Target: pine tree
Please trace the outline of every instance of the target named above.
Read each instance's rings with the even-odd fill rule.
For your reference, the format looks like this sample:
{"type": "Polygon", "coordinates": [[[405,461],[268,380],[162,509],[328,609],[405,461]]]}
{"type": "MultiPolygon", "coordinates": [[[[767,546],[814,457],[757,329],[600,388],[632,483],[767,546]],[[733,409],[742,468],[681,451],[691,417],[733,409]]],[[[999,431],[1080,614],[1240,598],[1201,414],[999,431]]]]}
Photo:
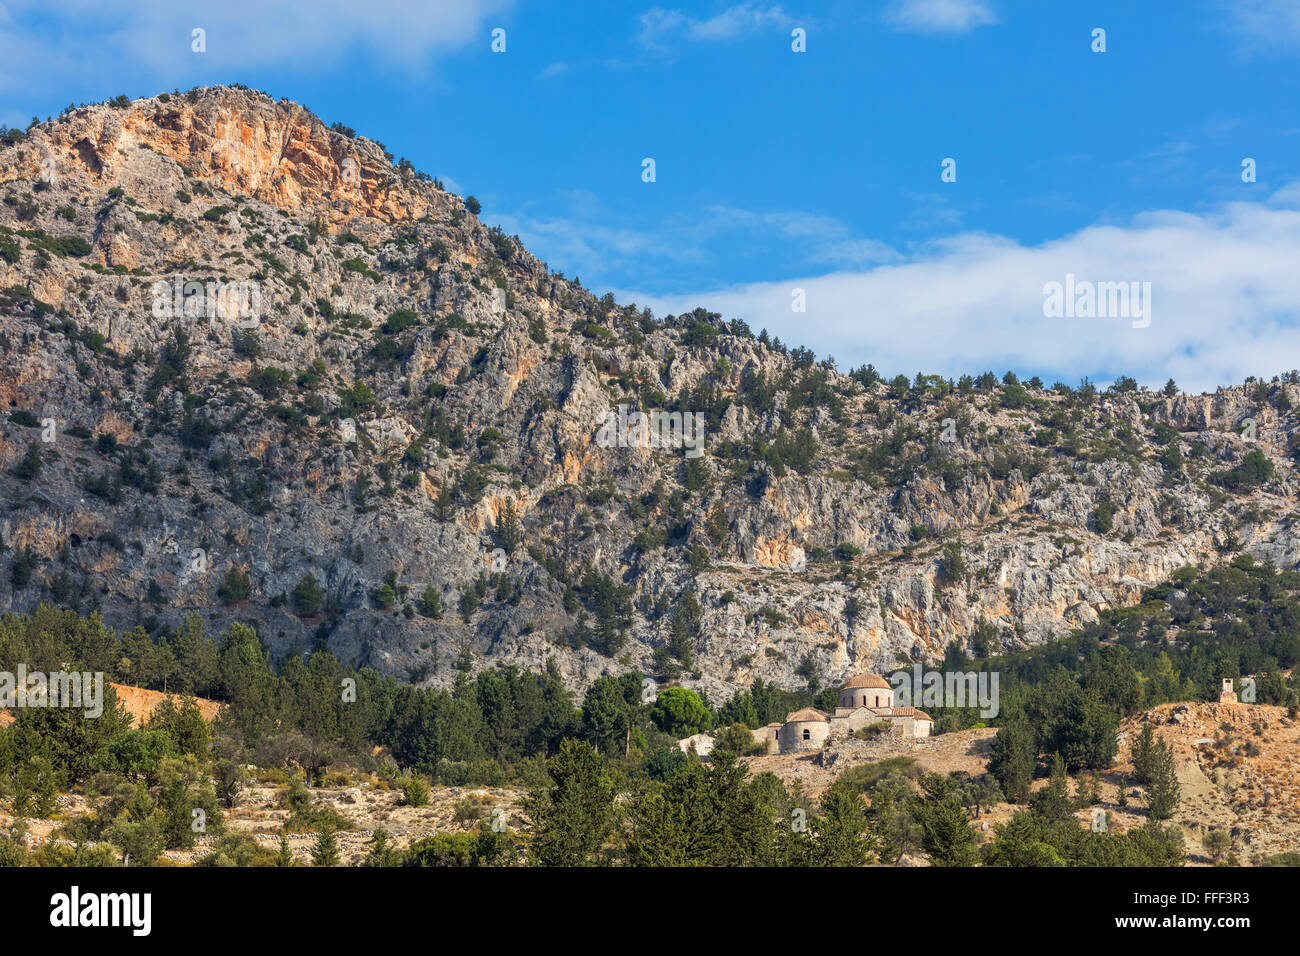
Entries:
{"type": "Polygon", "coordinates": [[[1053,758],[1052,768],[1048,786],[1040,790],[1031,797],[1030,802],[1031,811],[1049,822],[1065,819],[1072,813],[1073,807],[1069,794],[1069,788],[1065,765],[1060,755],[1056,754],[1053,758]]]}
{"type": "Polygon", "coordinates": [[[1099,784],[1095,775],[1089,774],[1078,781],[1076,786],[1075,805],[1080,809],[1096,805],[1101,802],[1101,796],[1099,784]]]}
{"type": "Polygon", "coordinates": [[[513,554],[522,542],[523,534],[513,498],[508,498],[498,514],[494,536],[497,544],[508,554],[513,554]]]}
{"type": "Polygon", "coordinates": [[[1181,789],[1177,777],[1173,749],[1166,741],[1162,740],[1157,743],[1153,753],[1150,774],[1150,780],[1146,794],[1149,814],[1153,820],[1166,820],[1172,817],[1177,810],[1181,797],[1181,789]]]}
{"type": "Polygon", "coordinates": [[[295,865],[287,834],[282,832],[280,842],[279,851],[276,858],[276,867],[291,867],[295,865]]]}
{"type": "Polygon", "coordinates": [[[324,603],[325,593],[323,589],[313,576],[309,574],[302,577],[292,593],[292,601],[295,612],[301,617],[309,617],[317,615],[321,612],[324,603]]]}
{"type": "Polygon", "coordinates": [[[686,591],[677,602],[673,615],[668,646],[671,652],[683,666],[688,668],[692,665],[694,643],[702,612],[699,602],[692,591],[686,591]]]}
{"type": "Polygon", "coordinates": [[[1151,723],[1146,723],[1132,749],[1132,761],[1134,769],[1135,780],[1140,784],[1145,785],[1149,783],[1153,764],[1152,760],[1154,752],[1154,732],[1151,723]]]}
{"type": "Polygon", "coordinates": [[[990,774],[985,773],[980,779],[974,788],[975,814],[977,818],[981,815],[982,807],[987,807],[991,809],[994,804],[1006,801],[1006,797],[996,778],[990,774]]]}
{"type": "Polygon", "coordinates": [[[941,796],[933,793],[920,802],[918,815],[922,830],[921,844],[935,866],[971,866],[977,861],[976,835],[970,824],[969,815],[954,792],[941,796]]]}
{"type": "Polygon", "coordinates": [[[421,612],[424,616],[437,620],[442,618],[443,610],[440,591],[432,584],[428,584],[420,596],[421,612]]]}
{"type": "Polygon", "coordinates": [[[14,473],[26,483],[40,476],[42,464],[40,442],[32,442],[16,468],[14,473]]]}
{"type": "Polygon", "coordinates": [[[375,829],[370,850],[363,865],[367,867],[393,867],[400,866],[402,855],[401,851],[391,846],[387,832],[382,829],[375,829]]]}
{"type": "Polygon", "coordinates": [[[311,852],[313,866],[320,867],[333,867],[340,865],[340,856],[337,841],[333,829],[325,828],[320,832],[311,852]]]}
{"type": "Polygon", "coordinates": [[[586,864],[596,855],[615,822],[614,800],[617,789],[610,770],[592,747],[580,741],[564,740],[557,755],[547,762],[546,771],[553,785],[535,791],[526,802],[526,811],[533,825],[534,838],[528,850],[532,861],[543,866],[570,866],[586,864]]]}
{"type": "Polygon", "coordinates": [[[904,854],[916,850],[920,845],[923,834],[917,811],[919,802],[909,778],[897,770],[876,785],[871,794],[871,803],[868,812],[872,833],[877,836],[881,844],[878,854],[883,863],[898,863],[904,854]]]}
{"type": "Polygon", "coordinates": [[[873,841],[867,831],[866,807],[859,793],[844,788],[830,787],[820,800],[823,816],[813,821],[815,839],[813,853],[817,864],[827,866],[863,866],[873,857],[873,841]]]}
{"type": "Polygon", "coordinates": [[[231,565],[218,588],[218,596],[228,605],[247,600],[251,592],[251,577],[239,567],[231,565]]]}
{"type": "Polygon", "coordinates": [[[440,490],[435,502],[436,513],[439,521],[446,522],[449,518],[457,497],[457,491],[449,482],[440,490]]]}
{"type": "Polygon", "coordinates": [[[988,770],[996,779],[1009,800],[1015,802],[1025,802],[1029,796],[1031,783],[1036,765],[1033,734],[1030,728],[1023,720],[1013,719],[1005,724],[1000,729],[992,744],[988,770]]]}

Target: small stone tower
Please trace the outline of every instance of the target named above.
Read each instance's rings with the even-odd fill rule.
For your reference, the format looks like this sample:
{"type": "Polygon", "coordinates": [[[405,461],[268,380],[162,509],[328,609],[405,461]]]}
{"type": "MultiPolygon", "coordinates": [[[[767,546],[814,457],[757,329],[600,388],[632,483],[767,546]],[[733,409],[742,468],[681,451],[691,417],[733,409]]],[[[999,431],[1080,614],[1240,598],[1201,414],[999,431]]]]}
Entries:
{"type": "Polygon", "coordinates": [[[1234,683],[1232,679],[1222,679],[1222,685],[1219,700],[1220,703],[1237,703],[1238,699],[1234,689],[1234,683]]]}

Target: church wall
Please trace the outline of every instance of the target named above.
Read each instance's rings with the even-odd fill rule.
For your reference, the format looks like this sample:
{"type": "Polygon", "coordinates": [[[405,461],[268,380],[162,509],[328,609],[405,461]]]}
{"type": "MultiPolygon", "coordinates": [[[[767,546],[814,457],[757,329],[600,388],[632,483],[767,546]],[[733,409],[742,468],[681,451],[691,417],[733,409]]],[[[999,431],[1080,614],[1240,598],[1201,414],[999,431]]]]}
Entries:
{"type": "Polygon", "coordinates": [[[780,753],[800,752],[820,750],[830,734],[830,723],[822,721],[799,721],[784,724],[780,729],[780,753]],[[802,735],[805,729],[809,731],[809,739],[805,740],[802,735]]]}
{"type": "Polygon", "coordinates": [[[889,708],[893,706],[893,691],[889,689],[875,688],[855,688],[841,691],[839,699],[840,707],[844,709],[857,709],[863,707],[889,708]]]}
{"type": "Polygon", "coordinates": [[[776,726],[765,726],[752,731],[755,742],[763,744],[766,748],[765,752],[770,754],[779,752],[779,745],[780,725],[776,726]]]}

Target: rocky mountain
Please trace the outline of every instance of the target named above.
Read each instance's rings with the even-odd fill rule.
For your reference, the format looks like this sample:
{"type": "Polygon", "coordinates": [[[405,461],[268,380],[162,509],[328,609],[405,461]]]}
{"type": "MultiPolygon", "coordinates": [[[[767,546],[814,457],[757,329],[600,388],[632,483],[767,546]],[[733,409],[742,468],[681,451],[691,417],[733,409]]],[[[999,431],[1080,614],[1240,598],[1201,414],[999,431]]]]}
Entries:
{"type": "Polygon", "coordinates": [[[1188,564],[1209,565],[1244,552],[1289,568],[1298,561],[1296,373],[1198,395],[1143,390],[1123,380],[1107,391],[996,376],[881,378],[871,366],[849,372],[705,310],[669,318],[593,295],[478,218],[478,208],[348,128],[326,126],[301,105],[240,88],[221,87],[78,108],[4,137],[0,150],[0,476],[4,567],[0,606],[26,612],[41,602],[98,610],[112,625],[167,632],[193,610],[218,634],[232,619],[252,622],[275,656],[326,645],[342,658],[421,682],[450,683],[458,655],[537,668],[553,656],[574,688],[633,666],[701,688],[714,700],[760,677],[789,687],[941,656],[953,640],[978,653],[1036,643],[1089,622],[1188,564]],[[702,415],[703,451],[642,442],[618,408],[702,415]]]}

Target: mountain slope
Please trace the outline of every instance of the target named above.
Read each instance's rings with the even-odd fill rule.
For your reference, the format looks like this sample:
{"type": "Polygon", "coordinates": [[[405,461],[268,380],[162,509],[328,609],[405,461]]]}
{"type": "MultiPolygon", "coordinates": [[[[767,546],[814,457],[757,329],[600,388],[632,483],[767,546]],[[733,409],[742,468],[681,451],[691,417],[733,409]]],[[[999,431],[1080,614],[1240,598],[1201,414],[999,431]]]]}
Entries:
{"type": "Polygon", "coordinates": [[[0,145],[0,440],[8,571],[0,588],[2,606],[26,611],[42,600],[100,610],[111,624],[169,629],[192,608],[217,632],[233,619],[250,620],[275,654],[326,644],[342,658],[416,680],[450,683],[457,654],[538,667],[552,655],[575,686],[631,665],[668,677],[681,668],[714,699],[759,677],[792,686],[939,656],[953,639],[982,652],[1040,642],[1138,597],[1183,564],[1211,564],[1243,551],[1290,568],[1300,556],[1293,525],[1296,376],[1193,396],[1135,390],[1049,389],[996,378],[881,380],[870,367],[848,374],[704,311],[665,319],[594,296],[477,219],[474,207],[350,130],[330,130],[302,106],[243,89],[222,87],[75,109],[0,145]],[[601,447],[597,430],[618,405],[704,414],[705,455],[692,459],[676,448],[601,447]],[[227,313],[183,304],[188,282],[229,293],[227,313]]]}

